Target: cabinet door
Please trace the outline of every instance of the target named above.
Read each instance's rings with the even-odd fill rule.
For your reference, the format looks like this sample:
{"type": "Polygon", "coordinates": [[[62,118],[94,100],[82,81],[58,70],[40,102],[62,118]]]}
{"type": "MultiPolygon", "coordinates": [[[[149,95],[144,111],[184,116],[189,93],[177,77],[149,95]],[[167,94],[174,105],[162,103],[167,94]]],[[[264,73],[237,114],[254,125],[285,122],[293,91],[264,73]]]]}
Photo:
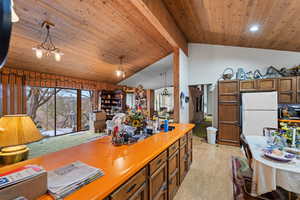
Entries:
{"type": "Polygon", "coordinates": [[[254,80],[244,80],[239,82],[240,87],[240,91],[243,92],[251,91],[255,91],[257,86],[256,85],[256,81],[254,80]]]}
{"type": "Polygon", "coordinates": [[[145,183],[144,183],[135,194],[132,195],[129,200],[148,200],[148,185],[145,183]]]}
{"type": "Polygon", "coordinates": [[[150,177],[149,182],[149,186],[150,200],[158,200],[156,199],[163,200],[167,200],[167,188],[168,190],[167,181],[168,174],[167,167],[167,162],[164,162],[159,169],[156,170],[150,177]]]}
{"type": "Polygon", "coordinates": [[[177,150],[168,160],[168,186],[169,200],[173,199],[178,189],[179,185],[179,150],[177,150]]]}
{"type": "Polygon", "coordinates": [[[296,103],[296,77],[286,77],[284,78],[279,78],[278,81],[278,103],[283,104],[287,103],[288,104],[296,103]]]}
{"type": "Polygon", "coordinates": [[[227,144],[232,145],[239,146],[240,142],[240,128],[237,124],[231,123],[219,123],[219,127],[218,142],[222,144],[227,144]]]}
{"type": "Polygon", "coordinates": [[[236,103],[220,103],[219,106],[219,121],[222,122],[227,122],[238,123],[240,119],[239,120],[240,112],[240,108],[238,104],[236,103]]]}
{"type": "Polygon", "coordinates": [[[297,77],[297,82],[296,80],[297,86],[297,93],[296,96],[298,97],[296,97],[298,105],[300,102],[300,77],[297,77]]]}
{"type": "Polygon", "coordinates": [[[184,145],[180,147],[179,156],[179,160],[180,164],[179,165],[179,169],[180,183],[182,183],[183,179],[184,179],[187,172],[187,146],[185,143],[184,145]]]}
{"type": "Polygon", "coordinates": [[[219,102],[235,102],[239,101],[239,86],[238,81],[219,81],[218,84],[219,102]]]}
{"type": "Polygon", "coordinates": [[[277,79],[260,79],[256,80],[257,85],[257,89],[260,91],[273,91],[277,90],[277,79]]]}

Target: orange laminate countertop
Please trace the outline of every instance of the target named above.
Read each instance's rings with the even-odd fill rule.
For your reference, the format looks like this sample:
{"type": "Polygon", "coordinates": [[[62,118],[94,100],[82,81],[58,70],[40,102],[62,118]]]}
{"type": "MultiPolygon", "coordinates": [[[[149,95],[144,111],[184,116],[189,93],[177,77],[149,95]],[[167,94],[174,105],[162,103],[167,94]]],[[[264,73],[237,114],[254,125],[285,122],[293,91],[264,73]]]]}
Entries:
{"type": "MultiPolygon", "coordinates": [[[[47,170],[52,170],[78,160],[103,170],[105,175],[75,192],[64,199],[69,200],[99,200],[106,197],[158,155],[166,149],[182,136],[191,130],[195,126],[192,124],[171,124],[176,127],[174,130],[166,133],[162,132],[137,143],[131,145],[115,146],[111,144],[111,137],[107,136],[97,140],[66,149],[12,165],[0,168],[0,173],[6,172],[15,168],[29,164],[37,164],[42,166],[47,170]]],[[[44,195],[38,199],[41,200],[52,200],[51,195],[44,195]]]]}
{"type": "Polygon", "coordinates": [[[284,119],[280,119],[277,121],[283,122],[287,122],[296,123],[300,123],[300,120],[292,120],[284,119]]]}

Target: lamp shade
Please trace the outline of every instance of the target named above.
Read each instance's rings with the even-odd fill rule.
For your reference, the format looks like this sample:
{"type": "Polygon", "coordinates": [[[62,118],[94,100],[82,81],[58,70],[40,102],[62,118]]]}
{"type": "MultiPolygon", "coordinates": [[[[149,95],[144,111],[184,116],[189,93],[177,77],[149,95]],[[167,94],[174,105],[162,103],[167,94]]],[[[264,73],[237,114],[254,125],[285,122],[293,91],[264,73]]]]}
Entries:
{"type": "Polygon", "coordinates": [[[40,132],[35,125],[30,116],[24,115],[6,115],[1,118],[0,119],[0,147],[12,146],[16,145],[25,144],[37,141],[43,138],[43,137],[40,132]]]}

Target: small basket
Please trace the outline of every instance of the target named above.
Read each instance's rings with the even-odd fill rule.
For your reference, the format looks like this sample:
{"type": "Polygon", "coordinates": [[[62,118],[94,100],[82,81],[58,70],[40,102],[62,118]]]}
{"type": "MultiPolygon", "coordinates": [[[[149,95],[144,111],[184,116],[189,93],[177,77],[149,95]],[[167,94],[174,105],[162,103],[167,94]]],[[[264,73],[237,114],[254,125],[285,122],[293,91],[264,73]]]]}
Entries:
{"type": "Polygon", "coordinates": [[[234,73],[232,68],[226,68],[223,73],[222,76],[223,79],[225,80],[229,80],[233,77],[233,73],[234,73]]]}

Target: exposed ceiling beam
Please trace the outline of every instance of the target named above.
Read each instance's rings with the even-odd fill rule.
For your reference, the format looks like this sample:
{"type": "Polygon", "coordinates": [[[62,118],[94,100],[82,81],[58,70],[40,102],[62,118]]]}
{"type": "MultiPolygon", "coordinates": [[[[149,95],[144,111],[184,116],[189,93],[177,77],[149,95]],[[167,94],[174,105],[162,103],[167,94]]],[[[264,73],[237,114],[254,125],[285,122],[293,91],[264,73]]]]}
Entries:
{"type": "Polygon", "coordinates": [[[173,18],[166,7],[163,1],[161,0],[129,0],[149,21],[162,35],[170,44],[172,46],[175,48],[180,48],[184,51],[187,56],[188,54],[188,46],[187,41],[185,37],[181,31],[177,26],[173,18]]]}

